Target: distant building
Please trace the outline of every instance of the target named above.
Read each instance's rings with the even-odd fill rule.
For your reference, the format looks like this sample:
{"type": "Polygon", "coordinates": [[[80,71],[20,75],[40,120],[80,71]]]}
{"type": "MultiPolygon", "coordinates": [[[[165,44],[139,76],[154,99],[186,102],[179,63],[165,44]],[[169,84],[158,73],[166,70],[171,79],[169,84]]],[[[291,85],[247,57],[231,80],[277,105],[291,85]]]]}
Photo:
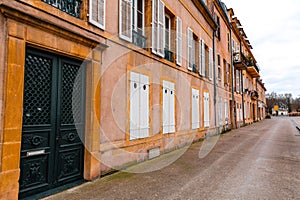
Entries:
{"type": "Polygon", "coordinates": [[[288,116],[289,112],[288,106],[285,104],[281,102],[279,103],[277,104],[279,105],[274,105],[274,107],[272,109],[272,115],[275,116],[288,116]]]}

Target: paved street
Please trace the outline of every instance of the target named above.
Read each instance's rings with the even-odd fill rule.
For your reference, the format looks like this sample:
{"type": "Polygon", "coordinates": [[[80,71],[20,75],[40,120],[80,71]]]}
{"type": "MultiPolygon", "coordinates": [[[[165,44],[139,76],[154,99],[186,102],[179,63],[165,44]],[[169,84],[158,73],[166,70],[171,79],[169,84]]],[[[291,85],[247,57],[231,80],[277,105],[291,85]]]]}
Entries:
{"type": "Polygon", "coordinates": [[[300,199],[300,136],[299,131],[295,128],[296,124],[300,124],[300,118],[273,118],[275,119],[266,120],[225,134],[220,137],[214,149],[205,157],[199,159],[199,149],[201,148],[202,142],[192,145],[184,155],[174,163],[158,171],[141,174],[136,174],[121,172],[79,186],[50,197],[47,199],[142,199],[300,199]]]}

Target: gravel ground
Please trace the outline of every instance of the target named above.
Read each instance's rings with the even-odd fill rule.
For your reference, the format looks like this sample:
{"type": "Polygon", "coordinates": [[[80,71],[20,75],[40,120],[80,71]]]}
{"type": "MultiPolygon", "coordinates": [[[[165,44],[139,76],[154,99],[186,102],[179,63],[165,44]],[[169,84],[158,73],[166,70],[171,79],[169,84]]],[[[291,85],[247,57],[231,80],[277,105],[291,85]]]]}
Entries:
{"type": "MultiPolygon", "coordinates": [[[[300,118],[273,118],[227,133],[218,138],[211,138],[210,140],[217,140],[217,144],[209,154],[203,158],[199,158],[199,151],[207,141],[194,144],[187,150],[183,156],[170,165],[160,170],[147,173],[134,174],[136,173],[119,172],[94,181],[86,183],[76,187],[46,198],[47,200],[64,199],[72,200],[93,199],[196,199],[273,199],[300,199],[300,133],[294,126],[300,123],[300,118]]],[[[161,156],[159,159],[151,160],[151,162],[158,162],[177,152],[161,156]]],[[[145,163],[144,164],[134,167],[144,167],[145,163]]]]}

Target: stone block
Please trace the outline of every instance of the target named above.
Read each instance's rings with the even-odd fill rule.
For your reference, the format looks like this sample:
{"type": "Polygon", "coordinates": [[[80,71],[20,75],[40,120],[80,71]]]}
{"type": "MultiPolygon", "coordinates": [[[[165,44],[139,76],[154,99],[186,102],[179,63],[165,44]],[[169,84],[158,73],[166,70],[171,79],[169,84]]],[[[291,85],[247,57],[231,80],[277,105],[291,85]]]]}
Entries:
{"type": "Polygon", "coordinates": [[[20,152],[21,144],[17,142],[13,143],[3,143],[2,154],[2,162],[1,171],[5,171],[19,169],[20,163],[20,152]]]}

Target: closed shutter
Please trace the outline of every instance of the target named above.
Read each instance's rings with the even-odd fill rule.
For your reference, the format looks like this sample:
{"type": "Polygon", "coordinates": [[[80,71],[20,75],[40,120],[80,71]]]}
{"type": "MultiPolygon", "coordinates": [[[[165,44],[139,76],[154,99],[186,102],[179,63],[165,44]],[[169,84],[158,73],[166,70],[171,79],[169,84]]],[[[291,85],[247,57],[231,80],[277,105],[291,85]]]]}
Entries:
{"type": "Polygon", "coordinates": [[[187,49],[188,49],[187,55],[188,54],[187,58],[188,58],[187,68],[190,70],[192,70],[192,58],[193,42],[193,34],[192,30],[188,27],[188,36],[187,41],[188,39],[187,43],[188,45],[187,49]]]}
{"type": "Polygon", "coordinates": [[[149,86],[150,88],[149,82],[149,78],[148,76],[133,72],[131,72],[130,75],[130,140],[132,140],[140,138],[144,138],[149,136],[149,86]]]}
{"type": "Polygon", "coordinates": [[[140,134],[140,125],[139,118],[140,120],[139,111],[140,86],[139,79],[139,74],[134,72],[131,72],[130,75],[130,140],[138,139],[140,134]]]}
{"type": "Polygon", "coordinates": [[[158,25],[157,12],[158,11],[157,0],[152,0],[152,53],[156,54],[157,52],[157,48],[158,44],[157,46],[158,38],[158,33],[157,29],[158,25]]]}
{"type": "Polygon", "coordinates": [[[229,119],[228,116],[228,102],[225,98],[224,102],[224,106],[225,118],[225,124],[228,124],[229,119]]]}
{"type": "Polygon", "coordinates": [[[182,64],[182,21],[178,16],[176,19],[176,61],[177,65],[181,66],[182,64]]]}
{"type": "Polygon", "coordinates": [[[170,133],[175,132],[175,84],[171,82],[167,81],[163,81],[163,133],[170,133]]]}
{"type": "Polygon", "coordinates": [[[119,37],[130,42],[132,42],[132,0],[120,0],[120,8],[119,27],[119,37]]]}
{"type": "Polygon", "coordinates": [[[89,3],[90,8],[89,11],[89,22],[104,30],[105,28],[105,24],[106,4],[106,0],[90,0],[89,3]]]}
{"type": "Polygon", "coordinates": [[[240,74],[238,70],[236,70],[236,90],[239,94],[240,90],[240,74]]]}
{"type": "Polygon", "coordinates": [[[170,123],[170,115],[169,117],[170,109],[170,97],[169,82],[167,81],[163,81],[163,133],[169,133],[170,123]]]}
{"type": "Polygon", "coordinates": [[[196,89],[192,89],[192,129],[196,129],[200,127],[200,123],[198,122],[200,122],[199,111],[199,90],[196,89]]]}
{"type": "Polygon", "coordinates": [[[223,125],[223,107],[222,98],[220,98],[219,101],[218,105],[219,109],[219,124],[222,125],[223,125]]]}
{"type": "Polygon", "coordinates": [[[149,77],[145,75],[140,75],[140,80],[141,84],[140,91],[140,100],[139,104],[140,110],[140,138],[144,138],[149,136],[149,95],[149,77]]]}
{"type": "Polygon", "coordinates": [[[209,48],[209,79],[212,79],[212,75],[213,65],[213,52],[212,48],[209,48]]]}
{"type": "Polygon", "coordinates": [[[205,127],[209,127],[210,122],[209,117],[209,93],[205,92],[204,93],[204,125],[205,127]]]}
{"type": "Polygon", "coordinates": [[[199,40],[201,41],[201,75],[204,76],[205,76],[205,44],[203,39],[199,40]]]}
{"type": "Polygon", "coordinates": [[[176,126],[175,117],[175,84],[170,82],[169,85],[170,83],[170,99],[169,97],[170,103],[169,102],[170,108],[169,110],[170,112],[169,118],[170,120],[170,127],[169,132],[173,133],[174,131],[175,133],[175,124],[176,126]]]}
{"type": "Polygon", "coordinates": [[[160,0],[158,2],[158,49],[157,54],[160,56],[164,57],[165,39],[165,20],[164,3],[160,0]]]}

